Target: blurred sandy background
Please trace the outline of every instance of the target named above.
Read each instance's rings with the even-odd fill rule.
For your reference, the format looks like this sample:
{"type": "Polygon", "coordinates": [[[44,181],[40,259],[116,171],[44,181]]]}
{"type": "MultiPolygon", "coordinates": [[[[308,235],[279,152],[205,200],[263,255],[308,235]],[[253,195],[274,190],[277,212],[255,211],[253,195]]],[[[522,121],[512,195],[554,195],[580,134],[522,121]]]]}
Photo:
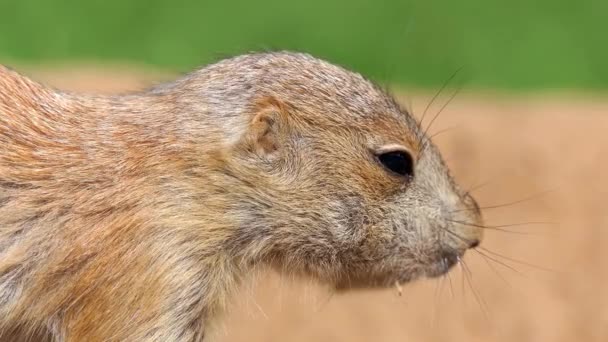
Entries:
{"type": "MultiPolygon", "coordinates": [[[[443,111],[431,128],[432,133],[441,132],[434,139],[444,154],[461,184],[472,188],[482,207],[524,200],[520,203],[484,210],[487,223],[491,225],[543,222],[547,224],[517,225],[503,228],[514,232],[487,230],[482,246],[485,256],[470,250],[465,259],[471,275],[463,278],[463,271],[457,267],[446,278],[421,281],[404,286],[402,297],[394,289],[333,295],[325,289],[314,284],[286,279],[270,273],[260,275],[243,287],[218,331],[218,341],[581,341],[608,341],[608,266],[608,212],[606,208],[608,181],[605,177],[608,166],[608,98],[572,93],[550,93],[525,96],[471,93],[465,89],[443,111]],[[550,269],[544,270],[524,263],[550,269]]],[[[137,89],[172,76],[145,70],[135,71],[122,67],[77,66],[67,69],[29,68],[23,71],[37,79],[63,89],[93,92],[113,92],[137,89]]],[[[400,101],[419,117],[434,94],[400,90],[400,101]]],[[[427,115],[426,123],[450,97],[449,90],[437,99],[427,115]]]]}

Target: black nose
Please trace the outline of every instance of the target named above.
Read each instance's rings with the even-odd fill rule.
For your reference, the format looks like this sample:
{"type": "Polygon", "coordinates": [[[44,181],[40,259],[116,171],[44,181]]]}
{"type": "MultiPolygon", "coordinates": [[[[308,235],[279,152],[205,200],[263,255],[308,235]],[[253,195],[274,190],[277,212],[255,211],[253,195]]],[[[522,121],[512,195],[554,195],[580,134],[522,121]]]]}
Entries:
{"type": "Polygon", "coordinates": [[[479,246],[480,242],[480,241],[476,239],[477,240],[472,241],[469,245],[469,248],[472,249],[473,249],[479,246]]]}

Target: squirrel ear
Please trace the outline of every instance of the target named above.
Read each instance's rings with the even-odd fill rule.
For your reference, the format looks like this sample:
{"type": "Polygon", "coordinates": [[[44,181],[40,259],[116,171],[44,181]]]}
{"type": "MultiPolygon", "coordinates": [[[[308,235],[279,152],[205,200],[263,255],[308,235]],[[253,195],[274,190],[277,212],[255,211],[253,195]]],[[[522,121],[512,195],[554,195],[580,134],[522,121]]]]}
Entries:
{"type": "Polygon", "coordinates": [[[267,156],[277,151],[284,136],[287,122],[287,114],[284,105],[280,102],[273,98],[266,98],[255,105],[256,112],[252,120],[250,121],[244,141],[247,150],[261,156],[267,156]]]}

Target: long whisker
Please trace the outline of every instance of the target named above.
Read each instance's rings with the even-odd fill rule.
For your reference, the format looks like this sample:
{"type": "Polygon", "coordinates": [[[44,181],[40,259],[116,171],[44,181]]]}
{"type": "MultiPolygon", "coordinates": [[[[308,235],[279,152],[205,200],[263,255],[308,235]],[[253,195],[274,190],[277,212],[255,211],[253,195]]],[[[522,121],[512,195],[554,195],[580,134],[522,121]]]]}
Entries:
{"type": "Polygon", "coordinates": [[[447,86],[457,75],[463,68],[464,67],[460,67],[446,80],[439,90],[433,97],[427,105],[424,110],[420,120],[420,124],[422,125],[424,119],[426,115],[426,114],[434,102],[439,96],[442,92],[447,86]]]}
{"type": "Polygon", "coordinates": [[[462,85],[454,91],[450,97],[446,102],[435,115],[432,119],[429,124],[424,131],[424,132],[425,137],[429,130],[432,126],[435,121],[440,115],[443,111],[451,102],[457,95],[462,89],[462,85]]]}
{"type": "MultiPolygon", "coordinates": [[[[487,255],[478,250],[478,248],[483,248],[481,247],[477,247],[477,248],[472,249],[483,257],[485,257],[513,271],[524,277],[525,277],[525,275],[516,269],[509,265],[487,255]]],[[[462,241],[466,241],[463,237],[456,233],[448,229],[445,229],[445,231],[451,234],[462,241]]],[[[485,247],[484,250],[486,250],[485,247]]]]}
{"type": "Polygon", "coordinates": [[[461,241],[466,242],[466,239],[458,234],[454,232],[447,228],[444,228],[444,232],[445,231],[450,234],[461,240],[461,241]]]}
{"type": "Polygon", "coordinates": [[[545,222],[535,221],[516,223],[512,224],[496,225],[484,225],[473,223],[456,220],[446,219],[447,221],[463,225],[475,227],[485,229],[495,230],[505,232],[516,234],[525,235],[539,235],[531,232],[526,232],[510,230],[504,228],[519,226],[534,225],[546,225],[557,224],[553,222],[545,222]]]}
{"type": "MultiPolygon", "coordinates": [[[[525,277],[525,275],[516,269],[509,265],[485,254],[478,249],[483,248],[484,251],[488,252],[489,250],[486,249],[480,246],[472,249],[483,257],[485,257],[513,271],[525,277]]],[[[464,242],[466,242],[466,239],[454,232],[449,229],[445,229],[445,231],[449,233],[464,242]]]]}
{"type": "Polygon", "coordinates": [[[431,139],[441,134],[451,130],[459,126],[460,125],[454,125],[447,127],[438,131],[434,133],[430,136],[429,135],[428,139],[431,139]]]}
{"type": "Polygon", "coordinates": [[[530,221],[514,223],[510,224],[492,225],[487,225],[471,223],[463,221],[455,220],[448,219],[448,221],[481,228],[501,228],[517,226],[530,225],[554,225],[558,224],[556,222],[548,221],[530,221]]]}
{"type": "MultiPolygon", "coordinates": [[[[548,272],[557,273],[561,273],[560,271],[537,265],[516,259],[500,254],[483,247],[484,246],[479,246],[473,249],[473,250],[482,255],[503,266],[510,269],[515,272],[525,277],[525,275],[519,271],[509,265],[494,258],[489,255],[482,253],[481,251],[504,259],[511,262],[521,264],[529,267],[534,268],[548,272]]],[[[466,241],[466,239],[454,232],[444,227],[444,231],[454,236],[462,241],[466,241]]]]}
{"type": "Polygon", "coordinates": [[[490,250],[481,246],[480,246],[476,248],[478,248],[485,252],[504,259],[511,262],[516,263],[523,265],[540,270],[553,273],[562,273],[562,271],[557,270],[533,264],[520,260],[512,258],[490,250]]]}
{"type": "Polygon", "coordinates": [[[460,262],[460,257],[457,257],[458,262],[457,264],[459,268],[461,275],[461,290],[464,298],[466,299],[466,292],[464,276],[464,269],[461,263],[460,262]]]}
{"type": "Polygon", "coordinates": [[[451,277],[449,272],[446,274],[449,282],[450,295],[451,295],[452,300],[454,300],[454,293],[452,283],[451,277]]]}
{"type": "MultiPolygon", "coordinates": [[[[466,197],[471,195],[471,193],[484,187],[490,183],[490,181],[484,181],[486,182],[478,183],[474,183],[464,192],[464,196],[462,197],[466,197]]],[[[452,211],[450,211],[450,213],[454,213],[462,211],[476,211],[478,207],[466,207],[465,205],[465,209],[460,209],[452,211]]],[[[479,208],[480,211],[483,208],[479,208]]]]}
{"type": "Polygon", "coordinates": [[[469,194],[486,186],[491,183],[490,181],[486,181],[472,186],[464,193],[469,194]]]}
{"type": "Polygon", "coordinates": [[[476,301],[478,301],[477,302],[487,321],[491,321],[489,319],[489,314],[487,309],[487,305],[481,296],[477,291],[473,285],[472,282],[472,273],[467,265],[462,258],[458,257],[458,262],[462,264],[465,271],[467,281],[476,301]]]}
{"type": "Polygon", "coordinates": [[[441,292],[441,288],[443,284],[443,277],[441,277],[436,283],[434,294],[434,298],[433,303],[434,301],[433,313],[431,319],[431,326],[434,326],[437,319],[438,313],[438,309],[440,304],[439,301],[441,292]]]}
{"type": "MultiPolygon", "coordinates": [[[[518,204],[526,202],[543,196],[547,194],[556,191],[554,190],[546,190],[539,193],[537,193],[519,200],[504,203],[500,204],[484,206],[479,208],[481,210],[485,210],[492,209],[501,208],[518,204]]],[[[477,208],[466,208],[462,209],[458,209],[450,212],[453,213],[465,211],[470,211],[477,210],[477,208]]]]}
{"type": "Polygon", "coordinates": [[[526,276],[521,272],[513,267],[503,262],[485,254],[479,250],[477,249],[472,249],[480,255],[506,268],[524,277],[526,276]]]}
{"type": "MultiPolygon", "coordinates": [[[[511,288],[513,288],[513,287],[503,276],[488,260],[489,260],[487,256],[485,254],[479,253],[479,254],[484,261],[497,277],[501,279],[504,282],[511,288]]],[[[475,249],[478,253],[479,251],[475,249]]]]}

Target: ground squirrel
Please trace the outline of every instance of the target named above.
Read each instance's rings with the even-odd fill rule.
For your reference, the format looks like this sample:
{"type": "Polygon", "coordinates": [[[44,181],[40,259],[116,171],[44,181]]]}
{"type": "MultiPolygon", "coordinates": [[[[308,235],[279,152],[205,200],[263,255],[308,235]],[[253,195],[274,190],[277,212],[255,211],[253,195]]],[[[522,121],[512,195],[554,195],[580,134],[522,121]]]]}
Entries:
{"type": "Polygon", "coordinates": [[[7,341],[42,332],[55,341],[200,341],[242,278],[259,265],[314,278],[339,289],[393,286],[423,276],[437,276],[448,271],[466,251],[481,240],[480,211],[473,198],[457,187],[439,153],[417,121],[385,91],[362,76],[306,54],[277,52],[249,54],[223,60],[173,81],[141,92],[115,96],[96,96],[56,91],[0,66],[0,330],[7,341]]]}

